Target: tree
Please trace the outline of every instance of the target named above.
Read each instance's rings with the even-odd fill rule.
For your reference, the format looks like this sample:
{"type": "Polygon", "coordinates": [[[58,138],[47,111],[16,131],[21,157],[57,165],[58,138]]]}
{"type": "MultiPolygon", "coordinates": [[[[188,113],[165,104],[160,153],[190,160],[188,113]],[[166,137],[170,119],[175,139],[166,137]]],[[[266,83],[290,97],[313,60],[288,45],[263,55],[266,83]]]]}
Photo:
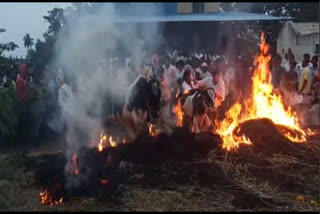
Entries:
{"type": "Polygon", "coordinates": [[[64,24],[65,22],[64,10],[61,8],[55,8],[49,11],[48,10],[48,15],[43,17],[49,24],[48,30],[47,30],[45,34],[44,33],[45,38],[48,36],[56,36],[64,24]]]}
{"type": "Polygon", "coordinates": [[[9,43],[0,44],[0,57],[4,51],[13,51],[17,48],[19,48],[19,46],[13,42],[9,42],[9,43]]]}
{"type": "Polygon", "coordinates": [[[29,34],[27,33],[23,38],[25,48],[29,49],[32,48],[32,47],[34,44],[33,40],[35,39],[31,38],[29,34]]]}
{"type": "Polygon", "coordinates": [[[19,46],[13,42],[9,42],[8,45],[8,51],[13,51],[17,48],[19,48],[19,46]]]}
{"type": "Polygon", "coordinates": [[[48,11],[46,16],[43,16],[44,20],[49,23],[48,29],[46,31],[43,35],[45,39],[46,40],[42,41],[38,38],[35,44],[35,50],[33,51],[28,51],[27,56],[27,57],[31,59],[33,63],[37,66],[44,66],[50,63],[51,60],[53,56],[54,45],[55,45],[57,35],[64,25],[65,22],[64,9],[60,8],[55,8],[49,11],[48,11]]]}

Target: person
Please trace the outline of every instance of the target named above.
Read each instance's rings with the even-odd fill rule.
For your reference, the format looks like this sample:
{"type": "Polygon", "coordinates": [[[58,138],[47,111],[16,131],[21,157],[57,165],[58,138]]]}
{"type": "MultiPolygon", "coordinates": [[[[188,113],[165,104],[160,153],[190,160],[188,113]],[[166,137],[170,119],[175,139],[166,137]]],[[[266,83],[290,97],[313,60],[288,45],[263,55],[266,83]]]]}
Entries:
{"type": "Polygon", "coordinates": [[[26,104],[26,103],[28,99],[28,95],[27,72],[27,66],[26,64],[22,64],[18,66],[19,72],[19,74],[16,80],[16,87],[17,95],[18,99],[21,104],[26,104]]]}
{"type": "Polygon", "coordinates": [[[164,75],[168,82],[169,86],[171,86],[173,81],[175,81],[177,79],[178,75],[178,69],[170,62],[170,58],[169,57],[165,57],[164,60],[165,64],[163,66],[164,71],[164,75]]]}
{"type": "Polygon", "coordinates": [[[284,97],[284,104],[287,106],[293,106],[295,103],[294,99],[295,99],[297,95],[297,91],[298,75],[295,70],[296,64],[296,62],[292,61],[290,61],[290,67],[289,71],[285,73],[284,78],[282,84],[282,90],[284,97]]]}
{"type": "Polygon", "coordinates": [[[184,63],[183,60],[181,60],[176,63],[177,73],[177,78],[179,78],[183,76],[184,63]]]}
{"type": "Polygon", "coordinates": [[[30,116],[30,110],[28,100],[29,90],[27,80],[27,65],[25,64],[20,64],[18,67],[19,75],[17,76],[16,83],[16,91],[18,102],[19,119],[17,131],[17,141],[24,142],[25,147],[27,145],[26,141],[30,140],[31,127],[30,127],[29,123],[31,119],[30,116]]]}
{"type": "Polygon", "coordinates": [[[305,62],[311,71],[313,66],[312,63],[310,61],[310,54],[306,53],[304,55],[303,53],[303,58],[301,62],[296,65],[296,69],[298,74],[298,77],[300,80],[301,72],[302,67],[303,69],[302,64],[304,60],[305,62]]]}
{"type": "Polygon", "coordinates": [[[274,57],[273,61],[272,76],[272,82],[273,86],[275,89],[279,89],[280,88],[280,84],[284,76],[285,70],[281,65],[282,59],[280,55],[278,54],[274,57]]]}
{"type": "Polygon", "coordinates": [[[202,62],[200,71],[200,75],[201,79],[204,79],[210,76],[210,73],[208,71],[208,66],[206,62],[202,62]]]}
{"type": "Polygon", "coordinates": [[[66,133],[68,128],[67,126],[66,119],[68,119],[70,111],[68,107],[68,103],[73,96],[72,90],[71,90],[70,86],[65,83],[64,78],[64,77],[61,70],[58,72],[58,76],[57,78],[59,87],[58,92],[58,107],[59,105],[61,115],[63,119],[63,128],[64,142],[66,146],[66,133]]]}
{"type": "Polygon", "coordinates": [[[221,105],[225,98],[225,84],[222,78],[221,77],[221,71],[220,71],[217,69],[213,72],[212,77],[208,77],[202,80],[198,81],[197,82],[195,86],[200,89],[205,90],[209,88],[213,88],[215,93],[214,106],[213,108],[209,108],[209,112],[208,113],[209,117],[213,120],[217,120],[219,117],[219,108],[221,105]]]}
{"type": "Polygon", "coordinates": [[[315,60],[313,64],[314,71],[314,75],[312,87],[313,101],[313,105],[318,104],[319,104],[319,70],[318,63],[315,63],[315,60]]]}
{"type": "Polygon", "coordinates": [[[192,78],[190,70],[188,69],[189,70],[185,70],[183,74],[182,92],[188,91],[194,88],[195,88],[193,82],[192,83],[192,78]]]}
{"type": "Polygon", "coordinates": [[[284,48],[283,50],[282,48],[279,54],[282,58],[284,58],[286,53],[285,52],[284,48]]]}
{"type": "Polygon", "coordinates": [[[222,75],[223,76],[221,76],[225,84],[225,100],[223,103],[224,107],[223,110],[223,114],[228,110],[230,106],[233,101],[232,89],[231,88],[235,86],[232,84],[234,78],[235,70],[232,64],[235,61],[230,60],[228,65],[223,64],[222,69],[219,65],[218,68],[219,70],[220,68],[222,75]]]}
{"type": "Polygon", "coordinates": [[[312,82],[313,82],[315,74],[314,76],[315,72],[316,68],[317,70],[318,64],[318,56],[314,55],[316,56],[313,56],[311,62],[312,66],[309,67],[311,71],[312,78],[312,82]]]}
{"type": "Polygon", "coordinates": [[[288,53],[285,53],[285,60],[283,60],[281,66],[286,70],[284,71],[289,72],[290,68],[289,60],[289,56],[288,53]]]}
{"type": "Polygon", "coordinates": [[[295,57],[291,49],[292,48],[288,48],[288,55],[289,61],[293,61],[291,62],[295,61],[295,57]]]}
{"type": "Polygon", "coordinates": [[[305,58],[302,62],[302,66],[300,78],[299,77],[298,93],[302,95],[303,99],[301,104],[299,104],[298,109],[299,118],[301,122],[302,125],[306,125],[306,120],[307,122],[308,118],[307,112],[309,107],[311,103],[312,96],[311,95],[312,77],[311,72],[308,65],[309,65],[309,61],[306,59],[305,58]]]}
{"type": "Polygon", "coordinates": [[[32,74],[33,75],[32,80],[33,78],[33,81],[29,83],[29,94],[30,120],[30,124],[32,124],[30,133],[32,137],[32,142],[35,143],[39,143],[40,137],[41,137],[40,130],[42,124],[45,116],[46,107],[46,102],[47,92],[41,83],[43,79],[43,74],[42,69],[37,67],[32,74]]]}

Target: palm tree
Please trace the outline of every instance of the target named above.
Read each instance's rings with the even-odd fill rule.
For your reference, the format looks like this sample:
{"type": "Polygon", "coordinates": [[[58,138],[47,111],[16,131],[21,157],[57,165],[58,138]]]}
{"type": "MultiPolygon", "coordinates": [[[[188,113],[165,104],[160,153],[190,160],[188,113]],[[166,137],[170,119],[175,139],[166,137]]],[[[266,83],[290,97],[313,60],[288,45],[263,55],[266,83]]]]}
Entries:
{"type": "Polygon", "coordinates": [[[19,46],[13,42],[9,42],[8,45],[8,51],[13,51],[17,48],[19,48],[19,46]]]}
{"type": "Polygon", "coordinates": [[[33,40],[35,39],[31,38],[29,34],[27,33],[23,38],[25,48],[29,49],[32,48],[32,47],[34,44],[33,40]]]}

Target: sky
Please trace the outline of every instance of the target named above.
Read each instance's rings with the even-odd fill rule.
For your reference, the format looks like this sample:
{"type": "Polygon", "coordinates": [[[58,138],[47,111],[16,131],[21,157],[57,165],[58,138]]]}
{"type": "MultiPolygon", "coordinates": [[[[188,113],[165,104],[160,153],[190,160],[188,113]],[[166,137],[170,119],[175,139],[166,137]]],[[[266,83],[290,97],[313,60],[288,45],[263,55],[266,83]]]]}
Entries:
{"type": "Polygon", "coordinates": [[[23,43],[23,36],[28,32],[33,39],[34,37],[34,42],[38,39],[44,40],[43,33],[47,30],[48,24],[43,18],[44,15],[47,15],[47,11],[52,9],[56,7],[65,8],[72,5],[69,3],[54,2],[36,3],[4,3],[0,2],[0,28],[5,28],[7,32],[0,33],[0,43],[6,43],[11,41],[15,43],[19,46],[15,51],[11,52],[5,52],[5,55],[9,55],[21,57],[21,56],[25,56],[27,51],[23,43]]]}

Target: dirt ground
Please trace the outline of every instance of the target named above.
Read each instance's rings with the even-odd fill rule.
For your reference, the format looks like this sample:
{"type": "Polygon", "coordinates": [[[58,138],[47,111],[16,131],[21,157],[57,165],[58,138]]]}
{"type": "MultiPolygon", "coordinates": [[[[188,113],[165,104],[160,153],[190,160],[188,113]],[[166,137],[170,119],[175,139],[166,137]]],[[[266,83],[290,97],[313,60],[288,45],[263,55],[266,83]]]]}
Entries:
{"type": "MultiPolygon", "coordinates": [[[[194,165],[190,168],[190,163],[180,163],[176,166],[169,161],[158,167],[162,170],[157,174],[147,173],[143,176],[136,176],[134,168],[131,175],[130,182],[117,186],[119,194],[114,195],[106,195],[98,198],[94,197],[75,197],[61,205],[51,206],[40,205],[39,193],[43,191],[45,187],[35,184],[35,174],[36,166],[27,168],[26,163],[30,160],[40,160],[44,154],[55,154],[63,150],[63,146],[57,143],[48,143],[26,154],[16,150],[1,156],[0,167],[0,211],[315,211],[319,212],[319,159],[315,161],[301,155],[294,155],[274,154],[267,156],[260,154],[250,157],[241,157],[231,154],[219,157],[213,150],[209,155],[207,159],[194,165]],[[159,178],[167,178],[166,183],[159,185],[151,185],[147,180],[153,180],[159,178]],[[179,173],[183,178],[184,182],[178,182],[179,173]]],[[[308,144],[318,146],[319,142],[319,132],[309,140],[308,144]]]]}

